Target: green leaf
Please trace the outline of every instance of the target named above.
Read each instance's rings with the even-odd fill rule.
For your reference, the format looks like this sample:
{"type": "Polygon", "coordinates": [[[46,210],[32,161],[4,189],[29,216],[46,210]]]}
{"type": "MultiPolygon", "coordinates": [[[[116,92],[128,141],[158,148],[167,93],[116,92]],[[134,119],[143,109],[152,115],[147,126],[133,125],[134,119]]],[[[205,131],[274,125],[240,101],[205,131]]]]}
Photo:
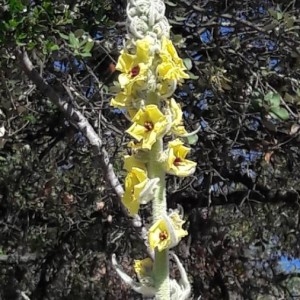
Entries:
{"type": "Polygon", "coordinates": [[[187,72],[189,76],[189,79],[194,80],[200,79],[199,78],[199,76],[194,74],[190,72],[187,72]]]}
{"type": "Polygon", "coordinates": [[[269,92],[265,95],[264,100],[268,102],[268,104],[272,107],[279,107],[281,99],[281,96],[277,93],[275,93],[271,91],[269,92]]]}
{"type": "Polygon", "coordinates": [[[170,1],[165,1],[165,4],[172,7],[178,6],[176,5],[178,4],[170,1]]]}
{"type": "Polygon", "coordinates": [[[12,12],[20,12],[24,9],[24,5],[23,5],[21,0],[10,0],[9,3],[9,10],[12,12]]]}
{"type": "Polygon", "coordinates": [[[186,17],[177,16],[173,17],[176,19],[174,20],[181,22],[181,21],[185,21],[186,19],[186,17]]]}
{"type": "Polygon", "coordinates": [[[93,54],[86,52],[81,53],[77,54],[80,55],[82,57],[91,57],[92,55],[93,54]]]}
{"type": "Polygon", "coordinates": [[[276,18],[277,13],[276,10],[270,8],[269,10],[268,8],[268,13],[274,18],[276,18]]]}
{"type": "Polygon", "coordinates": [[[19,46],[24,46],[28,44],[25,42],[21,42],[23,41],[16,40],[16,44],[19,46]]]}
{"type": "Polygon", "coordinates": [[[174,35],[173,34],[172,40],[174,44],[179,44],[184,42],[182,35],[178,34],[174,35]]]}
{"type": "Polygon", "coordinates": [[[266,31],[270,31],[277,27],[278,26],[277,22],[272,22],[264,26],[264,30],[266,31]]]}
{"type": "Polygon", "coordinates": [[[292,103],[294,103],[296,97],[294,96],[293,96],[287,92],[286,92],[284,96],[284,100],[287,102],[292,103]]]}
{"type": "Polygon", "coordinates": [[[25,33],[21,33],[17,36],[17,40],[25,40],[23,39],[27,38],[27,34],[24,32],[25,33]]]}
{"type": "Polygon", "coordinates": [[[173,20],[169,20],[170,25],[171,24],[177,25],[181,25],[184,23],[182,22],[181,22],[173,20]]]}
{"type": "Polygon", "coordinates": [[[284,17],[286,23],[286,27],[289,28],[290,28],[294,25],[295,21],[295,17],[294,16],[290,16],[287,14],[285,14],[284,17]]]}
{"type": "Polygon", "coordinates": [[[279,8],[275,9],[277,10],[273,9],[268,9],[269,14],[275,19],[278,21],[282,19],[283,18],[283,14],[280,10],[279,12],[279,8]]]}
{"type": "Polygon", "coordinates": [[[269,113],[273,118],[280,119],[284,121],[289,119],[289,113],[285,108],[279,107],[275,107],[271,108],[271,109],[269,113]]]}
{"type": "Polygon", "coordinates": [[[231,86],[226,82],[225,81],[221,82],[221,85],[222,89],[227,90],[231,90],[231,86]]]}
{"type": "Polygon", "coordinates": [[[60,50],[59,49],[60,47],[58,45],[51,41],[47,41],[46,45],[44,47],[43,51],[45,54],[50,53],[54,51],[60,50]]]}
{"type": "Polygon", "coordinates": [[[277,12],[276,16],[277,20],[281,20],[283,17],[283,13],[281,12],[277,12]]]}
{"type": "Polygon", "coordinates": [[[81,48],[87,43],[87,39],[82,39],[79,43],[79,47],[81,48]]]}
{"type": "Polygon", "coordinates": [[[193,135],[185,137],[186,141],[186,143],[188,143],[190,145],[194,145],[196,144],[198,140],[198,136],[197,134],[193,134],[193,135]]]}
{"type": "Polygon", "coordinates": [[[263,101],[263,100],[259,98],[256,99],[255,98],[252,102],[252,105],[255,110],[260,110],[262,108],[263,104],[262,105],[263,101]]]}
{"type": "Polygon", "coordinates": [[[5,157],[1,156],[0,157],[0,161],[5,162],[6,162],[7,159],[5,157]]]}
{"type": "Polygon", "coordinates": [[[90,53],[94,45],[94,41],[92,40],[88,40],[85,45],[83,49],[83,52],[88,53],[90,53]]]}
{"type": "Polygon", "coordinates": [[[58,32],[61,38],[66,39],[64,40],[69,40],[69,36],[60,32],[58,32]]]}
{"type": "Polygon", "coordinates": [[[78,48],[79,46],[79,42],[78,37],[77,39],[72,31],[69,35],[69,39],[70,45],[71,46],[74,48],[78,48]]]}
{"type": "Polygon", "coordinates": [[[50,46],[49,50],[51,51],[55,51],[59,50],[59,46],[56,44],[54,44],[50,46]]]}
{"type": "Polygon", "coordinates": [[[30,41],[27,45],[28,49],[31,50],[35,48],[37,44],[35,41],[30,41]]]}
{"type": "Polygon", "coordinates": [[[77,29],[74,33],[75,37],[80,38],[84,35],[85,31],[82,29],[77,29]]]}
{"type": "Polygon", "coordinates": [[[34,115],[26,115],[28,116],[24,116],[24,120],[28,121],[33,124],[35,124],[37,120],[34,115]]]}
{"type": "Polygon", "coordinates": [[[21,22],[15,19],[10,19],[8,23],[5,23],[5,25],[8,31],[9,30],[13,30],[17,28],[17,27],[20,23],[21,22]]]}
{"type": "Polygon", "coordinates": [[[183,59],[183,62],[184,64],[187,69],[187,70],[191,70],[192,68],[192,62],[190,58],[187,58],[183,59]]]}

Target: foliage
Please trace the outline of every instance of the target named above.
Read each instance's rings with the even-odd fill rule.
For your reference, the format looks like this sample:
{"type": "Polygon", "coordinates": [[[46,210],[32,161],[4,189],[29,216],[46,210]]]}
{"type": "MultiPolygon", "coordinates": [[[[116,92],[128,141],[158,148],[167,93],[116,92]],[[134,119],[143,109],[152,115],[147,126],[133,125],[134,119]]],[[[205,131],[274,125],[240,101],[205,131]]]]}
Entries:
{"type": "MultiPolygon", "coordinates": [[[[172,25],[173,39],[193,80],[188,80],[177,89],[176,98],[183,110],[189,132],[201,128],[190,140],[193,147],[192,159],[198,163],[195,177],[183,179],[169,178],[168,202],[174,208],[179,204],[184,207],[191,238],[184,240],[178,251],[190,274],[195,298],[201,295],[203,299],[291,299],[297,292],[298,272],[286,273],[280,266],[281,257],[300,258],[299,237],[299,105],[300,101],[299,68],[300,58],[299,17],[300,7],[297,1],[179,1],[166,1],[168,19],[172,25]]],[[[121,283],[111,269],[110,256],[112,252],[122,254],[124,270],[133,264],[128,258],[139,256],[144,244],[132,236],[132,231],[136,231],[115,201],[114,191],[106,186],[104,174],[97,165],[86,137],[58,109],[41,90],[22,73],[16,53],[17,49],[26,50],[34,66],[52,88],[84,114],[100,136],[120,179],[124,179],[121,158],[128,140],[122,133],[130,124],[120,110],[112,110],[108,103],[115,91],[110,88],[117,75],[113,64],[119,53],[126,30],[124,26],[124,1],[36,1],[6,0],[0,8],[0,97],[0,247],[1,281],[0,296],[4,299],[17,299],[22,291],[32,299],[118,299],[127,294],[129,299],[138,299],[121,283]]],[[[144,220],[149,217],[146,209],[142,211],[144,220]]]]}

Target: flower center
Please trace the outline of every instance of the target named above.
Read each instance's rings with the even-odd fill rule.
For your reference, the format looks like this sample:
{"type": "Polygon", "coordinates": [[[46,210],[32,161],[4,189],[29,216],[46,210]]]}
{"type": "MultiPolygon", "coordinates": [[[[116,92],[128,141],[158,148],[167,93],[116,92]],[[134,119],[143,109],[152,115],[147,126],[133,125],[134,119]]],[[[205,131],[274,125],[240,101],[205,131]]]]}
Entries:
{"type": "Polygon", "coordinates": [[[132,78],[136,77],[139,73],[140,72],[140,68],[137,64],[137,66],[133,67],[130,72],[132,78]]]}
{"type": "Polygon", "coordinates": [[[146,121],[144,124],[144,126],[146,130],[146,131],[150,131],[153,130],[153,126],[154,127],[152,122],[150,121],[146,121]]]}
{"type": "Polygon", "coordinates": [[[163,241],[167,239],[168,238],[168,234],[167,231],[163,231],[159,233],[159,237],[160,241],[163,241]]]}
{"type": "Polygon", "coordinates": [[[176,157],[174,161],[174,165],[177,166],[179,166],[182,161],[181,158],[177,157],[176,157]]]}

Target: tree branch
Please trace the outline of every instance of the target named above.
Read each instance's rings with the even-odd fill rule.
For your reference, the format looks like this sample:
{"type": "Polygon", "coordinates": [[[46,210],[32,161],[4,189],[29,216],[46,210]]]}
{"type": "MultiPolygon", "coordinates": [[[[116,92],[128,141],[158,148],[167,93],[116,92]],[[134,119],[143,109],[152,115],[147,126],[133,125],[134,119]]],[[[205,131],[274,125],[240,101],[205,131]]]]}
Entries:
{"type": "MultiPolygon", "coordinates": [[[[124,192],[122,187],[114,171],[107,152],[103,145],[102,141],[88,121],[82,113],[76,110],[72,104],[71,99],[63,99],[40,75],[35,69],[26,52],[19,49],[16,50],[16,55],[22,69],[28,77],[44,95],[48,97],[65,115],[75,127],[83,133],[91,145],[93,154],[95,155],[99,164],[99,169],[103,170],[105,178],[110,187],[113,189],[119,200],[124,192]]],[[[122,209],[125,214],[127,214],[125,207],[121,204],[122,209]]]]}
{"type": "MultiPolygon", "coordinates": [[[[268,203],[297,203],[299,199],[300,190],[273,189],[269,189],[263,186],[256,185],[255,189],[247,190],[248,189],[235,191],[226,194],[212,195],[211,200],[211,206],[223,206],[235,204],[236,205],[241,205],[246,201],[265,204],[268,203]]],[[[169,201],[172,207],[174,207],[178,204],[182,205],[185,211],[190,211],[192,207],[207,207],[209,201],[208,196],[203,193],[199,196],[201,194],[196,194],[189,192],[184,192],[180,191],[174,193],[169,196],[169,201]]]]}
{"type": "Polygon", "coordinates": [[[39,258],[42,257],[36,253],[27,253],[29,254],[21,255],[16,254],[6,255],[0,255],[0,263],[7,263],[11,264],[18,263],[27,263],[35,261],[39,258]]]}

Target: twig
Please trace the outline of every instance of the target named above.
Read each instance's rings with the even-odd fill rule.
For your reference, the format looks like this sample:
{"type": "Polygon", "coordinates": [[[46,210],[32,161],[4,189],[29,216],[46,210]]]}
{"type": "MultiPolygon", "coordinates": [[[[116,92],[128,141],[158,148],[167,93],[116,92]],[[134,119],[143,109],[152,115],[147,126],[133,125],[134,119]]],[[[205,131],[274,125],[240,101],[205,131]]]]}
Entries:
{"type": "Polygon", "coordinates": [[[31,262],[37,260],[40,256],[36,253],[30,253],[20,256],[18,254],[4,255],[0,255],[0,263],[26,263],[31,262]]]}
{"type": "Polygon", "coordinates": [[[23,297],[22,298],[26,300],[30,300],[30,298],[24,293],[26,292],[22,292],[19,294],[23,297]]]}

